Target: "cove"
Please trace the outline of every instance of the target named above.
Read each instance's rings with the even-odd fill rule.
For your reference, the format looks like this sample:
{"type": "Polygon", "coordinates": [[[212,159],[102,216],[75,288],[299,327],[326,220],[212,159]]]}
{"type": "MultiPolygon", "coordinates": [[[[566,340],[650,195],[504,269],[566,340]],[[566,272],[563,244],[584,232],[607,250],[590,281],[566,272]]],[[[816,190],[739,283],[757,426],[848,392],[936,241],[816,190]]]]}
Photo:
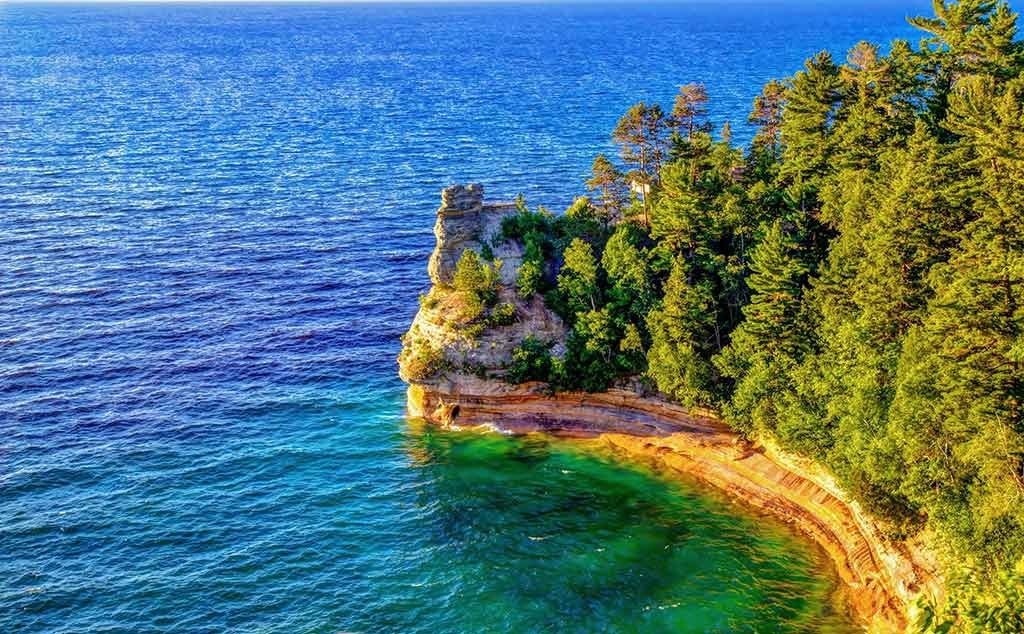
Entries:
{"type": "Polygon", "coordinates": [[[625,461],[599,442],[557,439],[539,434],[511,436],[473,431],[447,431],[413,420],[407,453],[423,481],[420,503],[431,510],[429,528],[436,554],[430,561],[424,584],[449,591],[434,613],[449,613],[451,624],[437,624],[442,631],[675,632],[856,632],[837,603],[836,576],[822,550],[779,521],[747,511],[716,492],[692,482],[668,477],[654,466],[625,461]]]}

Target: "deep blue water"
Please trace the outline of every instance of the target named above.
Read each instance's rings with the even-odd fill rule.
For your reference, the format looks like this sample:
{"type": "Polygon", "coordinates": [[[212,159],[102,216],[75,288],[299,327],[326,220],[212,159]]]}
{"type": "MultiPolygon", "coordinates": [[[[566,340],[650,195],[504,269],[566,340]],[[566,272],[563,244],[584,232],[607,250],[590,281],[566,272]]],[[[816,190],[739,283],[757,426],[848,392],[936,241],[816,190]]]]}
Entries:
{"type": "Polygon", "coordinates": [[[818,551],[780,526],[748,515],[708,493],[559,444],[436,433],[405,421],[394,359],[425,282],[439,189],[452,182],[483,181],[490,196],[562,206],[572,198],[620,113],[639,98],[669,103],[679,83],[705,81],[716,122],[730,118],[743,139],[748,106],[764,81],[789,74],[821,47],[841,52],[859,40],[912,36],[903,16],[927,10],[927,2],[833,5],[788,1],[759,4],[403,6],[0,5],[0,632],[131,632],[815,631],[843,625],[829,597],[834,583],[818,551]]]}

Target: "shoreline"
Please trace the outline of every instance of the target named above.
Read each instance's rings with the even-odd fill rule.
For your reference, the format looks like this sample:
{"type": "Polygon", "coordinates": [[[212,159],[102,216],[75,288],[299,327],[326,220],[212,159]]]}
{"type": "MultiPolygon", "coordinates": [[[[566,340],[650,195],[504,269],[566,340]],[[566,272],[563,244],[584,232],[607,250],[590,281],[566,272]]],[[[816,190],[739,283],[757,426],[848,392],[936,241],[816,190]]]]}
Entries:
{"type": "Polygon", "coordinates": [[[408,390],[408,414],[450,428],[484,428],[507,434],[544,433],[560,437],[598,439],[628,459],[653,461],[670,473],[676,472],[715,488],[744,505],[777,517],[816,542],[825,552],[835,568],[845,600],[855,620],[871,632],[901,632],[906,629],[914,602],[920,596],[937,596],[941,591],[941,577],[933,557],[921,543],[895,542],[886,538],[877,523],[845,495],[836,482],[818,465],[766,445],[751,443],[732,431],[710,411],[691,411],[658,398],[616,388],[602,393],[574,393],[546,394],[544,384],[533,383],[516,386],[466,375],[455,375],[428,383],[410,383],[408,390]]]}

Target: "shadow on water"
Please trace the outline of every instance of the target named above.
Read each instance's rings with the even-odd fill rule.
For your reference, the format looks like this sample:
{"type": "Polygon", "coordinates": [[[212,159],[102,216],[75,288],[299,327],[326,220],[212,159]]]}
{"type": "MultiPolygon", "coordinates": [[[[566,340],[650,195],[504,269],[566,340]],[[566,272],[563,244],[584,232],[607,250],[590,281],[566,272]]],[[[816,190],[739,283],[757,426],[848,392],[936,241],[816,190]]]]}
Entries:
{"type": "Polygon", "coordinates": [[[777,521],[745,512],[714,492],[667,478],[649,466],[624,463],[595,443],[566,441],[538,435],[514,437],[488,433],[442,431],[416,420],[410,421],[405,448],[426,486],[419,488],[420,504],[433,508],[430,540],[437,550],[437,567],[474,582],[459,586],[449,605],[468,629],[493,627],[494,622],[516,631],[641,632],[856,632],[836,604],[836,578],[822,551],[777,521]]]}

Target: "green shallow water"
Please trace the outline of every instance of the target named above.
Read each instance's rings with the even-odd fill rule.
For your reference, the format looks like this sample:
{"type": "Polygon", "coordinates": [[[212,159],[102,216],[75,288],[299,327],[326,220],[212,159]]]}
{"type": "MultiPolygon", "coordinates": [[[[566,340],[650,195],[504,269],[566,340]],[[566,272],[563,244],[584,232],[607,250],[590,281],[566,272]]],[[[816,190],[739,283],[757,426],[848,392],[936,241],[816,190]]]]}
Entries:
{"type": "Polygon", "coordinates": [[[447,432],[414,423],[407,452],[429,485],[420,489],[421,502],[436,511],[432,541],[437,550],[431,563],[438,585],[448,586],[444,579],[470,579],[473,585],[459,587],[456,607],[461,631],[564,632],[856,632],[837,605],[836,578],[822,550],[780,522],[748,512],[712,490],[665,476],[653,467],[628,463],[595,445],[533,436],[519,438],[469,432],[447,432]]]}

